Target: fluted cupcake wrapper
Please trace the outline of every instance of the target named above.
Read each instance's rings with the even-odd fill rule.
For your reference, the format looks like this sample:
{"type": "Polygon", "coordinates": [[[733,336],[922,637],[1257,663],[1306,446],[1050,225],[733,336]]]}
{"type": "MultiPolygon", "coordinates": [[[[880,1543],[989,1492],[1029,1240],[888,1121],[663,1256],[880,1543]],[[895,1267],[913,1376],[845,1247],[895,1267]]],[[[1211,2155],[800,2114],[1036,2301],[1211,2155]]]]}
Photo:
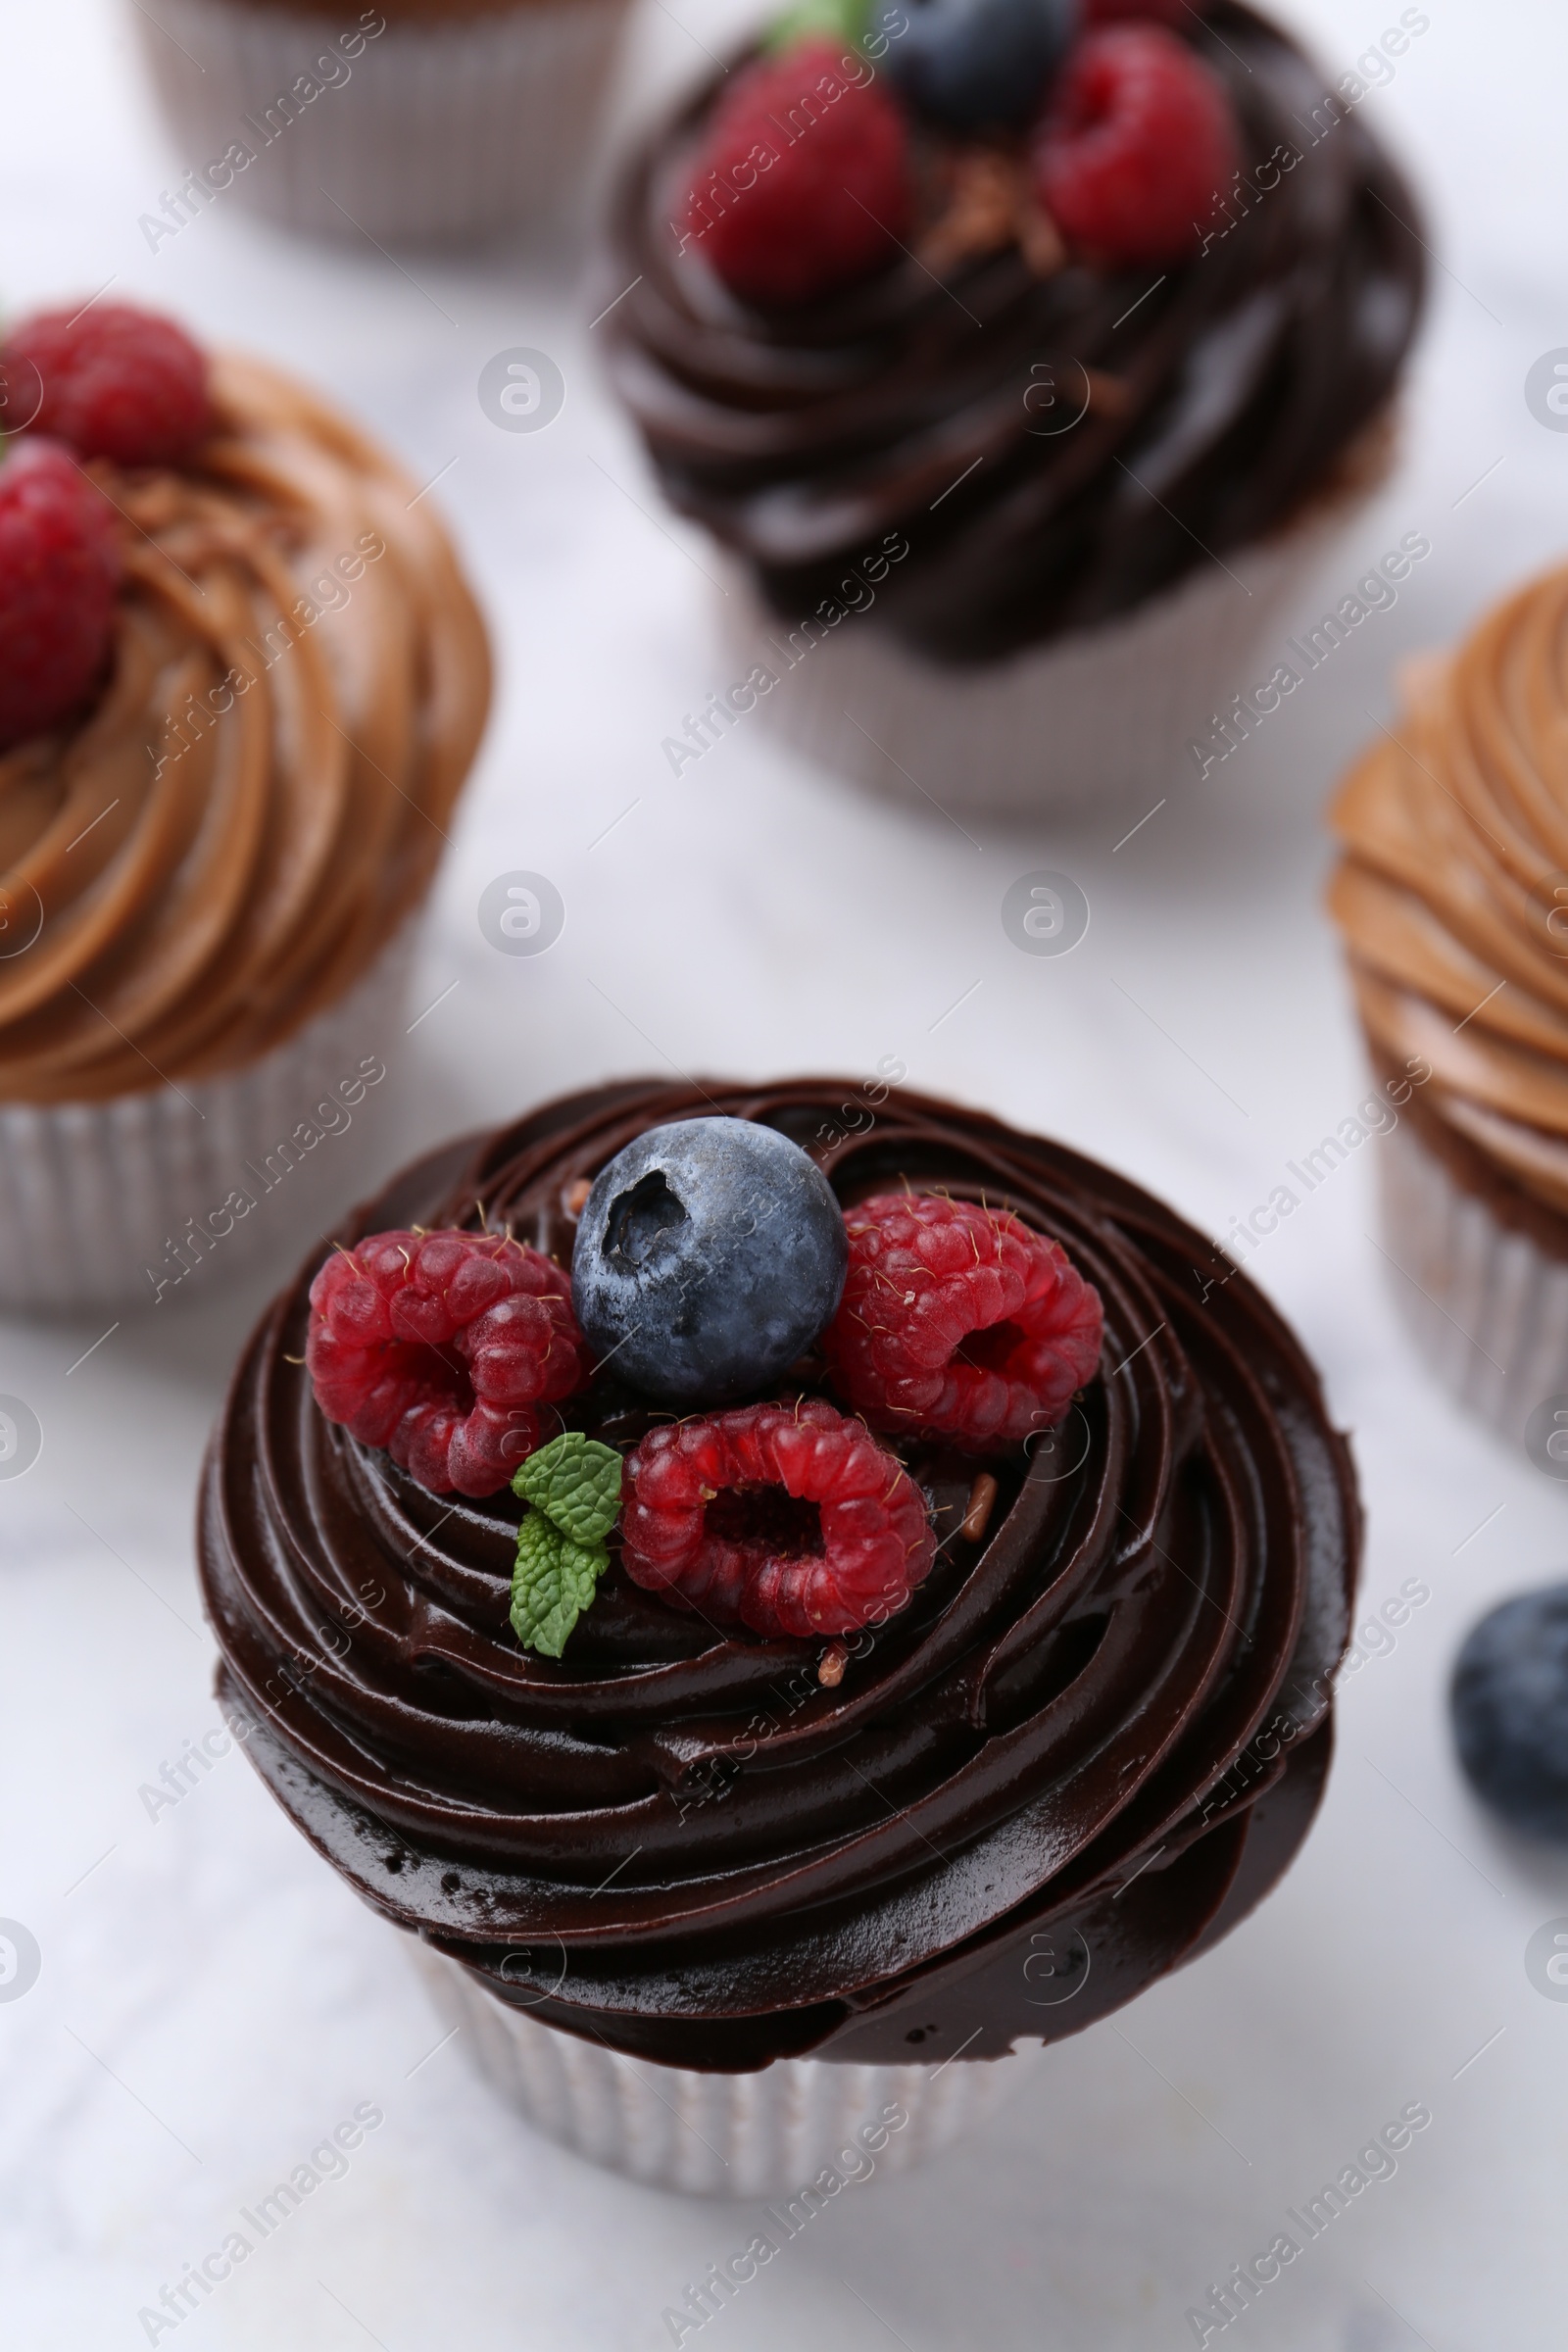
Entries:
{"type": "Polygon", "coordinates": [[[957,668],[923,659],[869,617],[863,582],[846,586],[844,617],[815,629],[782,619],[761,605],[746,574],[730,571],[721,621],[728,655],[741,676],[760,662],[779,680],[756,701],[766,724],[828,768],[919,808],[1018,818],[1082,806],[1146,808],[1160,792],[1194,784],[1248,734],[1280,724],[1281,694],[1225,737],[1214,722],[1238,697],[1249,697],[1284,663],[1300,675],[1305,663],[1288,651],[1284,625],[1304,582],[1343,541],[1371,493],[1329,499],[1285,533],[1234,556],[1234,570],[1209,564],[1122,618],[995,662],[957,668]]]}
{"type": "Polygon", "coordinates": [[[1483,1200],[1465,1190],[1405,1122],[1383,1139],[1378,1160],[1385,1246],[1396,1268],[1390,1277],[1396,1304],[1427,1361],[1452,1395],[1507,1439],[1522,1444],[1530,1417],[1548,1398],[1568,1392],[1568,1262],[1547,1255],[1528,1235],[1502,1224],[1483,1200]]]}
{"type": "Polygon", "coordinates": [[[0,1104],[0,1309],[47,1312],[167,1302],[187,1285],[202,1287],[320,1228],[319,1191],[303,1186],[295,1170],[325,1155],[340,1199],[374,1175],[365,1156],[402,1040],[416,924],[410,922],[352,992],[258,1061],[228,1076],[180,1088],[171,1084],[98,1102],[0,1104]]]}
{"type": "Polygon", "coordinates": [[[413,1937],[410,1946],[435,2005],[476,2072],[536,2129],[588,2160],[656,2186],[699,2195],[781,2199],[780,2226],[787,2237],[846,2187],[878,2174],[902,2173],[933,2155],[996,2111],[1029,2081],[1046,2054],[1039,2044],[988,2062],[951,2061],[938,2066],[843,2064],[808,2059],[782,2059],[756,2073],[710,2074],[631,2058],[554,2028],[495,1997],[459,1962],[413,1937]]]}
{"type": "MultiPolygon", "coordinates": [[[[529,0],[471,19],[428,24],[386,24],[374,8],[335,16],[283,13],[234,0],[160,0],[156,24],[146,10],[132,15],[171,130],[198,174],[195,188],[186,180],[183,209],[189,218],[211,203],[237,202],[300,230],[399,242],[475,238],[529,216],[556,216],[582,183],[585,151],[626,12],[626,0],[529,0]],[[236,149],[254,159],[236,166],[236,149]]],[[[155,214],[143,234],[161,244],[155,214]]],[[[183,223],[176,189],[173,233],[183,223]]]]}

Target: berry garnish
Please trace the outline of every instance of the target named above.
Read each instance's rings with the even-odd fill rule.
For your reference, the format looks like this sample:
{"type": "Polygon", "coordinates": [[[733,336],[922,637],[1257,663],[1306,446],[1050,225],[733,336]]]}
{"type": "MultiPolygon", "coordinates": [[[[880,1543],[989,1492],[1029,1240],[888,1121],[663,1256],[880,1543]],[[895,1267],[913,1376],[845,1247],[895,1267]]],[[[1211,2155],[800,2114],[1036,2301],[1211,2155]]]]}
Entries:
{"type": "Polygon", "coordinates": [[[1110,266],[1179,260],[1196,250],[1219,189],[1231,179],[1240,162],[1238,133],[1229,94],[1215,73],[1184,42],[1157,24],[1124,24],[1090,33],[1070,54],[1054,85],[1033,146],[1032,165],[1040,200],[1066,236],[1093,259],[1110,266]]]}
{"type": "Polygon", "coordinates": [[[991,125],[1021,127],[1032,119],[1049,76],[1077,30],[1078,0],[888,0],[875,13],[872,26],[890,37],[885,64],[896,85],[912,105],[935,122],[962,133],[991,125]]]}
{"type": "Polygon", "coordinates": [[[1100,1359],[1102,1302],[1056,1244],[1033,1232],[1011,1213],[942,1196],[898,1194],[869,1199],[845,1213],[851,1253],[842,1303],[821,1344],[837,1388],[873,1428],[946,1438],[971,1451],[1013,1446],[1060,1421],[1077,1390],[1092,1377],[1100,1359]]]}
{"type": "Polygon", "coordinates": [[[1515,1596],[1491,1610],[1472,1630],[1460,1651],[1451,1685],[1450,1703],[1460,1762],[1479,1796],[1507,1822],[1535,1837],[1568,1844],[1568,1584],[1515,1596]]]}
{"type": "Polygon", "coordinates": [[[807,1153],[770,1126],[715,1116],[658,1127],[637,1138],[599,1173],[581,1212],[572,1258],[572,1300],[584,1335],[620,1380],[676,1406],[727,1403],[775,1380],[814,1341],[838,1305],[848,1254],[842,1215],[827,1180],[807,1153]]]}
{"type": "Polygon", "coordinates": [[[548,1258],[507,1237],[459,1231],[399,1231],[372,1236],[329,1258],[313,1281],[306,1359],[320,1410],[366,1445],[383,1448],[429,1492],[483,1496],[503,1488],[541,1442],[540,1405],[565,1398],[583,1383],[588,1365],[562,1270],[548,1258]]]}
{"type": "Polygon", "coordinates": [[[725,284],[744,300],[766,307],[799,304],[853,283],[894,260],[910,223],[912,201],[907,129],[897,105],[876,81],[849,81],[841,71],[842,45],[814,37],[776,57],[760,59],[737,74],[712,113],[686,190],[683,226],[725,284]]]}
{"type": "Polygon", "coordinates": [[[633,1582],[721,1626],[741,1622],[763,1636],[807,1638],[862,1628],[903,1608],[931,1566],[935,1547],[923,1498],[901,1464],[877,1444],[861,1422],[846,1419],[820,1398],[808,1398],[796,1405],[762,1404],[654,1429],[625,1464],[629,1498],[623,1517],[622,1561],[633,1582]]]}
{"type": "Polygon", "coordinates": [[[210,432],[213,421],[206,356],[174,321],[122,303],[35,315],[15,327],[0,348],[0,423],[13,401],[24,413],[13,420],[64,442],[82,458],[104,457],[125,466],[177,465],[210,432]]]}
{"type": "Polygon", "coordinates": [[[67,451],[40,439],[12,444],[0,465],[0,751],[66,718],[84,700],[104,669],[113,637],[115,600],[122,569],[117,518],[113,507],[67,451]]]}

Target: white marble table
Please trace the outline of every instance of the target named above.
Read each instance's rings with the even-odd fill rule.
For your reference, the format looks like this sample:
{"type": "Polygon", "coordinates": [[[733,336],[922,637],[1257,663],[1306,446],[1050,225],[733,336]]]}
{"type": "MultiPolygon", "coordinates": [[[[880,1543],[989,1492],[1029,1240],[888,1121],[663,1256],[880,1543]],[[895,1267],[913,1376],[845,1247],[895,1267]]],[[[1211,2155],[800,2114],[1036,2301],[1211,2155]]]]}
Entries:
{"type": "MultiPolygon", "coordinates": [[[[612,1072],[909,1065],[912,1079],[1050,1129],[1128,1169],[1217,1234],[1365,1091],[1344,982],[1321,907],[1323,789],[1387,702],[1390,664],[1459,627],[1494,590],[1563,548],[1568,444],[1526,412],[1526,368],[1568,335],[1562,270],[1561,109],[1568,24],[1550,0],[1431,0],[1432,27],[1366,106],[1422,176],[1442,256],[1401,472],[1358,536],[1360,564],[1408,528],[1435,549],[1401,596],[1205,788],[1173,776],[1165,809],[1121,850],[1105,821],[974,833],[864,804],[744,728],[674,781],[659,742],[723,677],[700,542],[662,512],[632,438],[604,396],[576,271],[562,258],[415,266],[293,243],[220,206],[151,254],[135,220],[176,174],[109,0],[8,1],[0,265],[8,307],[118,283],[309,371],[396,442],[461,527],[504,654],[500,708],[440,885],[418,1003],[452,992],[405,1046],[412,1100],[380,1156],[612,1072]],[[1059,962],[1019,956],[998,920],[1007,884],[1040,864],[1074,874],[1094,907],[1088,940],[1059,962]],[[517,867],[549,874],[568,910],[560,944],[538,959],[498,956],[474,920],[483,886],[517,867]],[[485,361],[520,344],[558,359],[567,401],[546,433],[498,432],[475,398],[485,361]]],[[[45,1433],[37,1466],[0,1488],[0,1910],[37,1937],[42,1972],[24,1998],[0,2004],[0,2333],[21,2352],[109,2352],[147,2341],[136,2315],[363,2103],[385,2121],[177,2331],[179,2349],[654,2352],[684,2282],[747,2239],[744,2211],[659,2197],[596,2175],[515,2126],[440,2035],[390,1933],[335,1882],[231,1754],[154,1819],[140,1789],[218,1724],[191,1557],[191,1495],[221,1379],[269,1283],[262,1275],[123,1324],[81,1363],[103,1325],[0,1326],[0,1389],[27,1399],[45,1433]]],[[[1443,1700],[1453,1646],[1483,1603],[1564,1569],[1563,1494],[1447,1406],[1402,1337],[1371,1244],[1372,1144],[1256,1254],[1255,1273],[1300,1328],[1356,1441],[1370,1513],[1367,1603],[1419,1577],[1432,1595],[1345,1690],[1340,1755],[1319,1828],[1284,1887],[1213,1956],[1057,2052],[1022,2104],[924,2174],[849,2192],[703,2332],[719,2351],[987,2345],[1019,2352],[1156,2352],[1194,2340],[1183,2313],[1410,2101],[1434,2121],[1234,2328],[1259,2352],[1545,2352],[1560,2345],[1568,2006],[1541,1997],[1523,1967],[1531,1933],[1568,1908],[1568,1861],[1507,1841],[1483,1818],[1455,1775],[1443,1700]]],[[[625,80],[628,112],[696,68],[743,0],[647,0],[625,80]]],[[[1307,0],[1290,11],[1341,70],[1399,13],[1391,0],[1307,0]]]]}

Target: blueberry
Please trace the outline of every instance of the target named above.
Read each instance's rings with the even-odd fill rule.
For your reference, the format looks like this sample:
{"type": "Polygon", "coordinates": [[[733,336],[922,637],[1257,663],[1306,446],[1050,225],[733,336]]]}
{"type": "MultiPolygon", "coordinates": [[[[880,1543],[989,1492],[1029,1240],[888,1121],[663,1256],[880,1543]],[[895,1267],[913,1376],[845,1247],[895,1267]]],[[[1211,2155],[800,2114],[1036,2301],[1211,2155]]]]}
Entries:
{"type": "Polygon", "coordinates": [[[1078,25],[1080,0],[888,0],[878,3],[867,30],[887,36],[886,67],[898,88],[913,106],[936,122],[960,132],[991,126],[1024,127],[1037,114],[1046,81],[1071,42],[1078,25]]]}
{"type": "Polygon", "coordinates": [[[770,1127],[718,1116],[657,1127],[627,1146],[596,1178],[581,1215],[573,1253],[572,1298],[579,1323],[596,1352],[632,1386],[680,1408],[732,1402],[775,1381],[814,1340],[838,1307],[849,1251],[842,1214],[828,1181],[806,1152],[770,1127]]]}
{"type": "Polygon", "coordinates": [[[1493,1609],[1473,1628],[1459,1654],[1449,1694],[1460,1763],[1479,1795],[1509,1823],[1539,1838],[1568,1843],[1568,1584],[1517,1596],[1493,1609]]]}

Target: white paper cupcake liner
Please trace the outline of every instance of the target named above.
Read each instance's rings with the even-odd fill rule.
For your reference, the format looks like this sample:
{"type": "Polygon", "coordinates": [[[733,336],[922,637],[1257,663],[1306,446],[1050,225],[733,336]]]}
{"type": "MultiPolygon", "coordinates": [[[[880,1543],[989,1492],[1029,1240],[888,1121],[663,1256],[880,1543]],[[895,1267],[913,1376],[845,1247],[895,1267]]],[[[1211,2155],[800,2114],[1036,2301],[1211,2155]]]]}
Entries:
{"type": "Polygon", "coordinates": [[[299,1171],[324,1161],[339,1200],[364,1184],[366,1156],[403,1042],[407,992],[416,925],[409,924],[350,994],[250,1067],[216,1080],[91,1102],[55,1104],[0,1103],[0,1309],[62,1312],[92,1307],[166,1304],[286,1244],[303,1226],[319,1231],[321,1192],[299,1171]]]}
{"type": "Polygon", "coordinates": [[[1039,2044],[988,2062],[953,2061],[941,2066],[840,2064],[808,2059],[783,2060],[750,2074],[708,2074],[622,2056],[498,2000],[463,1965],[414,1938],[411,1947],[437,2010],[483,2080],[536,2129],[588,2160],[658,2187],[718,2197],[780,2199],[779,2223],[789,2236],[841,2189],[873,2175],[907,2171],[994,2113],[1029,2081],[1046,2054],[1039,2044]]]}
{"type": "Polygon", "coordinates": [[[159,0],[156,11],[131,11],[171,130],[195,177],[167,192],[173,208],[143,217],[143,236],[160,246],[159,222],[175,234],[209,205],[237,203],[300,230],[399,242],[476,238],[528,217],[556,217],[582,185],[589,133],[606,86],[627,0],[531,0],[473,18],[426,24],[389,24],[368,34],[379,12],[351,8],[335,14],[283,13],[234,0],[159,0]]]}
{"type": "MultiPolygon", "coordinates": [[[[1022,817],[1088,805],[1119,808],[1200,779],[1192,744],[1226,749],[1214,722],[1239,696],[1249,696],[1281,665],[1305,666],[1286,649],[1285,623],[1304,584],[1345,537],[1366,498],[1335,498],[1282,536],[1237,554],[1233,572],[1209,564],[1126,617],[993,663],[953,668],[908,651],[863,610],[850,612],[807,647],[808,632],[764,609],[745,573],[730,570],[720,625],[739,677],[760,662],[780,679],[755,703],[765,724],[836,773],[929,809],[1022,817]]],[[[1244,723],[1250,734],[1282,722],[1266,714],[1244,723]]]]}
{"type": "Polygon", "coordinates": [[[1378,1159],[1385,1248],[1396,1263],[1389,1277],[1399,1311],[1427,1361],[1453,1396],[1509,1440],[1521,1441],[1531,1417],[1546,1398],[1568,1392],[1568,1263],[1545,1253],[1528,1235],[1503,1225],[1481,1199],[1464,1190],[1405,1122],[1384,1138],[1378,1159]]]}

